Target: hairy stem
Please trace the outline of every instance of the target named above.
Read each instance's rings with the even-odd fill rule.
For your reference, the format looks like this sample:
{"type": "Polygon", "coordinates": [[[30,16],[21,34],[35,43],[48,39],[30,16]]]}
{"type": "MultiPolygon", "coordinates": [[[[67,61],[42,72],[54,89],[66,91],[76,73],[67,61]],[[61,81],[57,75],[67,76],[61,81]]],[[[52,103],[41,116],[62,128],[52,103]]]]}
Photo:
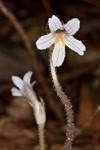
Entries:
{"type": "Polygon", "coordinates": [[[64,106],[66,114],[67,121],[66,130],[66,137],[67,137],[66,139],[65,146],[67,150],[71,150],[72,146],[72,142],[74,137],[73,134],[74,136],[74,126],[73,119],[74,121],[73,114],[72,105],[66,94],[64,93],[60,84],[58,80],[57,74],[55,68],[55,66],[54,68],[50,59],[50,65],[51,73],[53,81],[53,82],[55,89],[55,90],[61,101],[64,106]]]}
{"type": "Polygon", "coordinates": [[[44,135],[44,124],[38,124],[39,137],[40,146],[40,150],[45,150],[44,135]]]}

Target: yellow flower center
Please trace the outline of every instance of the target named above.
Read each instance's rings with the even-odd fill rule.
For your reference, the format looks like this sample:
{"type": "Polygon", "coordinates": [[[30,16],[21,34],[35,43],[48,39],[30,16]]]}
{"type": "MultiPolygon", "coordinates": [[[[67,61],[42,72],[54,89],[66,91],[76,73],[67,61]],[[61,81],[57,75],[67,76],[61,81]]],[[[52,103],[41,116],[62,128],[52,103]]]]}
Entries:
{"type": "Polygon", "coordinates": [[[65,44],[65,42],[64,37],[62,33],[63,32],[59,32],[58,34],[57,32],[57,35],[55,39],[55,44],[57,44],[60,39],[62,43],[64,46],[65,44]]]}

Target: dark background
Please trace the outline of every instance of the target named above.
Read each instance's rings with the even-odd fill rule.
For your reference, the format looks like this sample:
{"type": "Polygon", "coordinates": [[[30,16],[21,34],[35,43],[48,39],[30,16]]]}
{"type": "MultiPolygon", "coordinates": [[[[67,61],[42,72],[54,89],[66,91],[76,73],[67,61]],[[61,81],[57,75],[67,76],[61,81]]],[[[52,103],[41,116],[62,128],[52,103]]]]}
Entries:
{"type": "Polygon", "coordinates": [[[11,81],[11,75],[17,75],[21,77],[28,71],[33,71],[33,76],[32,80],[37,80],[37,83],[34,88],[38,96],[42,96],[45,102],[46,106],[47,119],[46,126],[46,141],[47,149],[60,149],[60,146],[63,145],[65,137],[65,117],[63,107],[58,98],[53,88],[51,76],[50,75],[48,50],[40,51],[36,49],[35,43],[38,38],[42,35],[48,33],[48,28],[47,24],[48,18],[52,16],[52,14],[56,15],[65,23],[69,20],[73,18],[79,18],[81,22],[81,26],[80,30],[76,33],[75,37],[83,42],[86,47],[86,52],[82,57],[70,50],[71,49],[66,48],[66,58],[63,64],[60,68],[57,68],[59,79],[64,90],[70,99],[73,105],[74,114],[75,120],[75,124],[77,127],[78,132],[82,128],[89,118],[94,117],[90,120],[92,120],[85,128],[75,139],[73,146],[73,150],[100,150],[100,115],[99,111],[93,116],[96,110],[100,103],[100,0],[49,0],[51,1],[45,0],[4,0],[2,1],[8,10],[15,16],[17,20],[24,30],[28,38],[30,44],[33,50],[34,56],[31,55],[25,43],[26,43],[16,30],[13,24],[5,14],[0,11],[0,117],[0,150],[4,150],[5,148],[8,150],[32,150],[37,148],[38,142],[38,138],[37,127],[35,123],[33,112],[31,108],[27,102],[21,98],[16,98],[11,96],[10,90],[13,85],[11,81]]]}

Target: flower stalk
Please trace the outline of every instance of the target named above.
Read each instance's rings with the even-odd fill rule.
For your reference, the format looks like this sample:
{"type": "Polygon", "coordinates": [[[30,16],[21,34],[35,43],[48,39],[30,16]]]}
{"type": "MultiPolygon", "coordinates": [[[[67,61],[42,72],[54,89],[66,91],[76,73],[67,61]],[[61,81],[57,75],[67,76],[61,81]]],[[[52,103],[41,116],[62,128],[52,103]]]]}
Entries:
{"type": "Polygon", "coordinates": [[[40,148],[41,150],[45,150],[45,145],[44,132],[44,124],[39,124],[38,127],[39,138],[40,148]]]}
{"type": "Polygon", "coordinates": [[[72,142],[74,137],[74,122],[73,124],[74,119],[73,114],[72,105],[66,94],[64,93],[58,79],[55,67],[52,65],[51,58],[50,61],[50,68],[53,82],[55,90],[61,101],[64,106],[66,114],[67,123],[66,128],[66,137],[67,137],[65,142],[65,146],[67,150],[71,150],[72,146],[72,142]]]}

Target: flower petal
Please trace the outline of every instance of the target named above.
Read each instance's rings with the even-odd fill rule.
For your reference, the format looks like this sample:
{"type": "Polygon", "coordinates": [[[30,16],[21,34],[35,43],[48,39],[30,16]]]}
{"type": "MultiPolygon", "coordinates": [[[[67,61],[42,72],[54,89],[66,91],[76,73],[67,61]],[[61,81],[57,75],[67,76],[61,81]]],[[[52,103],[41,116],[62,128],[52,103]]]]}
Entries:
{"type": "Polygon", "coordinates": [[[42,36],[37,40],[36,45],[38,49],[42,50],[50,47],[54,42],[55,37],[54,39],[55,35],[52,33],[42,36]]]}
{"type": "Polygon", "coordinates": [[[21,90],[23,87],[23,80],[20,78],[16,76],[12,76],[12,80],[15,85],[21,90]]]}
{"type": "Polygon", "coordinates": [[[50,17],[48,21],[49,27],[51,32],[54,32],[60,29],[61,30],[63,26],[62,25],[61,21],[54,15],[53,15],[51,19],[50,17]]]}
{"type": "Polygon", "coordinates": [[[65,56],[65,47],[60,40],[55,46],[52,54],[52,62],[54,67],[57,67],[61,66],[64,60],[65,56]]]}
{"type": "Polygon", "coordinates": [[[83,55],[85,50],[86,50],[86,49],[83,43],[80,41],[76,39],[72,36],[66,36],[66,38],[65,42],[68,47],[79,54],[79,55],[83,55]]]}
{"type": "Polygon", "coordinates": [[[36,81],[33,81],[31,84],[32,87],[35,85],[36,81]]]}
{"type": "Polygon", "coordinates": [[[32,77],[32,72],[30,71],[26,73],[23,78],[23,81],[29,85],[30,85],[31,75],[32,77]]]}
{"type": "Polygon", "coordinates": [[[73,35],[79,30],[80,26],[80,22],[78,18],[74,18],[72,19],[65,24],[64,25],[64,29],[66,30],[67,34],[72,35],[73,35]]]}
{"type": "Polygon", "coordinates": [[[19,90],[16,88],[11,88],[11,92],[13,96],[22,96],[22,95],[20,91],[21,90],[19,90]]]}

